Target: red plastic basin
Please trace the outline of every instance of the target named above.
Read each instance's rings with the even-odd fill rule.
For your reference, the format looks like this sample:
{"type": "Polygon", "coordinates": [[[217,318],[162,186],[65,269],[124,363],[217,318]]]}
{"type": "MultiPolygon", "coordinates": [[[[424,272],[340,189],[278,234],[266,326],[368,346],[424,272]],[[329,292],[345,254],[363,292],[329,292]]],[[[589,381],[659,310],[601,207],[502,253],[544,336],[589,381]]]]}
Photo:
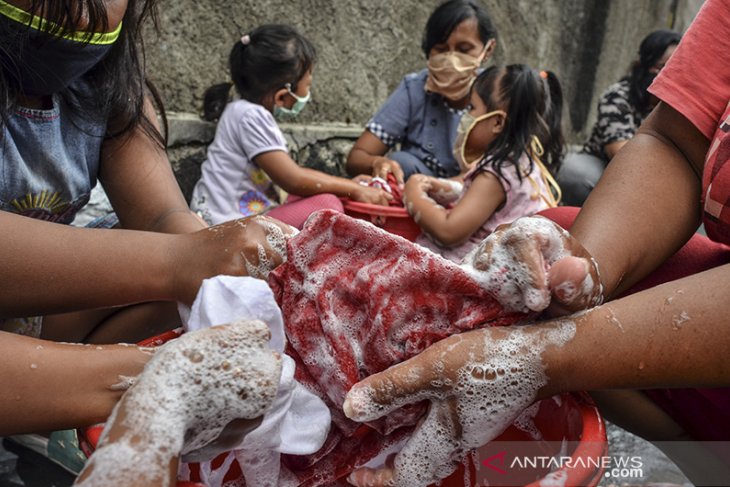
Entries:
{"type": "Polygon", "coordinates": [[[420,228],[407,212],[405,208],[385,206],[358,202],[344,198],[342,200],[345,212],[349,216],[371,222],[375,225],[391,233],[398,235],[411,241],[415,240],[421,232],[420,228]]]}
{"type": "MultiPolygon", "coordinates": [[[[605,426],[597,408],[586,393],[571,393],[540,401],[534,420],[534,425],[540,437],[535,439],[534,434],[512,425],[493,441],[477,450],[471,457],[468,467],[461,467],[453,474],[441,482],[441,487],[512,486],[545,487],[596,487],[604,474],[600,461],[607,455],[607,442],[605,426]],[[549,458],[562,458],[560,469],[545,460],[549,458]],[[534,460],[542,460],[542,464],[534,460]]],[[[97,425],[79,430],[79,442],[86,455],[90,456],[97,444],[104,425],[97,425]]],[[[140,342],[141,346],[158,346],[179,336],[182,332],[174,330],[140,342]]],[[[240,465],[234,461],[225,477],[225,481],[237,480],[241,475],[240,465]]],[[[199,481],[197,465],[190,464],[192,481],[199,481]]],[[[178,487],[194,487],[202,484],[179,481],[178,487]]],[[[220,465],[226,456],[222,455],[214,460],[214,466],[220,465]]]]}

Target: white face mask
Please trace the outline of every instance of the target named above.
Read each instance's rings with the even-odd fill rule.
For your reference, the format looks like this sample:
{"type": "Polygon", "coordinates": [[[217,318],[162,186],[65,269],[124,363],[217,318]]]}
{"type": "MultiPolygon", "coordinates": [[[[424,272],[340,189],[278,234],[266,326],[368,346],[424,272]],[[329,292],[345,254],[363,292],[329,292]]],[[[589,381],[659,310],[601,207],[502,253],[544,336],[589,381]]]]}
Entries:
{"type": "Polygon", "coordinates": [[[468,139],[470,133],[477,124],[482,121],[497,115],[507,116],[506,112],[500,110],[496,110],[477,117],[475,117],[469,112],[464,113],[457,128],[457,135],[453,152],[455,158],[459,164],[460,168],[463,173],[471,169],[478,161],[482,159],[483,154],[473,160],[469,161],[466,158],[466,146],[468,139]]]}

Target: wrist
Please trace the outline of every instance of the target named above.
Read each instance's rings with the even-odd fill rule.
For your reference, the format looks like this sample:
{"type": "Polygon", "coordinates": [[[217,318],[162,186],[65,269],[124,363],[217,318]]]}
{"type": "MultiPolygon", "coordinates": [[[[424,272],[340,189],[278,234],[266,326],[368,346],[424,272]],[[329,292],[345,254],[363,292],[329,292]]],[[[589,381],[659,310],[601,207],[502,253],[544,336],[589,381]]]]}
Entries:
{"type": "Polygon", "coordinates": [[[186,256],[191,255],[195,255],[194,250],[191,254],[191,248],[197,239],[191,234],[172,235],[160,255],[163,262],[164,274],[165,277],[162,290],[163,299],[180,302],[191,306],[194,296],[189,296],[188,290],[191,287],[189,281],[198,274],[193,268],[195,264],[199,259],[191,259],[186,256]]]}
{"type": "Polygon", "coordinates": [[[371,166],[371,170],[376,170],[380,164],[381,166],[383,162],[383,161],[387,160],[385,157],[381,156],[375,156],[371,161],[370,168],[371,166]]]}

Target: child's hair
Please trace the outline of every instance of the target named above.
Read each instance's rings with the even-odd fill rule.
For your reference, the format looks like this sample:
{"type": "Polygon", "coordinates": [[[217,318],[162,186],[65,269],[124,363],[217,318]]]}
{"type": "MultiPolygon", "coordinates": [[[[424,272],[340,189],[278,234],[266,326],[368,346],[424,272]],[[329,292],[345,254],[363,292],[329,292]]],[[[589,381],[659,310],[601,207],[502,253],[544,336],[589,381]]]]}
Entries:
{"type": "Polygon", "coordinates": [[[646,113],[650,107],[650,96],[647,90],[650,85],[656,76],[651,70],[661,58],[668,47],[679,44],[681,40],[681,35],[676,32],[669,30],[658,30],[649,34],[642,40],[639,50],[639,59],[632,64],[629,75],[625,79],[629,81],[629,100],[639,113],[646,113]]]}
{"type": "MultiPolygon", "coordinates": [[[[137,127],[141,127],[143,131],[161,146],[165,145],[165,139],[143,112],[145,95],[150,95],[160,110],[165,128],[167,123],[161,101],[157,91],[145,76],[145,58],[142,27],[147,18],[152,19],[154,31],[158,30],[156,0],[128,0],[127,7],[122,21],[124,26],[110,52],[101,61],[82,77],[92,88],[91,98],[81,93],[73,93],[73,97],[66,96],[73,92],[70,88],[60,94],[70,102],[76,113],[86,117],[97,117],[99,113],[108,114],[110,122],[107,135],[111,137],[130,134],[137,127]],[[81,106],[79,99],[88,103],[81,106]]],[[[44,23],[44,29],[53,34],[76,32],[78,23],[84,18],[87,22],[86,32],[106,31],[108,27],[107,6],[105,0],[31,0],[26,10],[46,19],[53,19],[51,23],[44,23]]],[[[19,79],[17,64],[3,62],[0,71],[0,118],[4,123],[16,104],[21,87],[14,80],[19,79]]]]}
{"type": "Polygon", "coordinates": [[[422,41],[422,49],[427,57],[434,46],[445,42],[456,27],[465,20],[476,17],[480,40],[485,44],[491,39],[495,38],[497,34],[487,9],[475,0],[449,0],[439,5],[431,14],[426,25],[422,41]]]}
{"type": "MultiPolygon", "coordinates": [[[[259,27],[236,41],[229,55],[229,65],[232,82],[241,98],[251,102],[260,104],[266,96],[288,84],[293,92],[297,90],[297,84],[316,62],[316,51],[313,45],[293,27],[280,24],[267,24],[259,27]]],[[[207,120],[214,120],[220,117],[228,100],[231,83],[221,83],[209,88],[204,95],[203,118],[207,120]]]]}
{"type": "Polygon", "coordinates": [[[489,111],[501,108],[507,113],[503,130],[490,145],[487,152],[490,157],[481,163],[493,166],[501,176],[504,164],[516,164],[523,152],[527,154],[532,164],[539,154],[535,154],[532,147],[533,136],[537,137],[545,152],[539,160],[555,175],[562,160],[564,141],[561,125],[563,100],[562,90],[558,79],[555,74],[549,71],[539,72],[523,64],[514,64],[502,68],[493,66],[480,73],[476,80],[473,88],[486,105],[489,111]]]}

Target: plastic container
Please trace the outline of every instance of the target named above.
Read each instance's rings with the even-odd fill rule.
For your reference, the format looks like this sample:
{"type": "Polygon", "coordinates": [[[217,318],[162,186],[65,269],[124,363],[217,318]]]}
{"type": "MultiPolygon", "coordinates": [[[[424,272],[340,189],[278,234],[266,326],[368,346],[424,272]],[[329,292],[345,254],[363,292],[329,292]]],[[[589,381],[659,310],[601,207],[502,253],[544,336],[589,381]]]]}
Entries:
{"type": "MultiPolygon", "coordinates": [[[[605,426],[596,406],[592,402],[586,393],[570,393],[541,401],[537,405],[532,425],[534,429],[512,425],[493,441],[474,452],[467,468],[461,467],[439,485],[443,487],[510,486],[545,487],[596,487],[602,478],[603,472],[601,459],[607,455],[607,442],[605,426]],[[541,460],[544,464],[549,457],[561,459],[562,468],[556,468],[550,463],[541,465],[535,460],[541,460]],[[530,466],[530,462],[539,464],[530,466]]],[[[79,431],[80,446],[86,455],[90,456],[97,444],[104,425],[96,425],[79,431]]],[[[143,346],[158,346],[179,336],[182,332],[174,330],[139,343],[143,346]]],[[[225,477],[226,481],[237,480],[241,475],[240,465],[234,461],[225,477]]],[[[198,466],[190,463],[192,481],[197,481],[198,466]]],[[[178,487],[194,487],[202,484],[179,481],[178,487]]],[[[214,460],[214,466],[220,465],[225,458],[224,454],[214,460]]]]}
{"type": "Polygon", "coordinates": [[[346,198],[342,200],[345,212],[349,216],[371,222],[375,225],[391,233],[398,235],[411,241],[415,240],[421,232],[420,228],[413,220],[407,212],[405,208],[377,205],[353,201],[346,198]]]}

